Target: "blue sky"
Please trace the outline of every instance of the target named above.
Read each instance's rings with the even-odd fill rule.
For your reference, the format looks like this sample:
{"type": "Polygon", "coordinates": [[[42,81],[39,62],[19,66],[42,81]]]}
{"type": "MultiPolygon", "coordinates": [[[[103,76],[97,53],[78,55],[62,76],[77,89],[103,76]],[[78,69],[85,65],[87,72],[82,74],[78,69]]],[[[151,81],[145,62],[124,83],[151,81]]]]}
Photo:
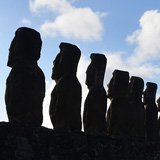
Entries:
{"type": "MultiPolygon", "coordinates": [[[[160,12],[160,0],[136,0],[132,1],[124,0],[103,0],[99,1],[95,0],[28,0],[24,1],[18,0],[7,0],[1,1],[0,10],[0,80],[0,121],[7,121],[7,117],[5,109],[4,97],[5,91],[5,82],[10,70],[6,65],[8,57],[8,50],[12,39],[13,39],[15,31],[20,27],[25,26],[33,28],[41,33],[43,44],[41,54],[41,58],[38,63],[41,68],[44,72],[46,79],[46,97],[44,101],[44,121],[43,125],[50,128],[51,126],[48,114],[48,108],[50,100],[50,94],[55,84],[51,79],[51,75],[53,60],[59,51],[58,47],[61,41],[75,44],[81,49],[82,54],[78,69],[77,75],[82,85],[83,91],[82,99],[83,97],[82,106],[88,91],[84,83],[85,81],[85,71],[90,61],[89,57],[90,53],[101,53],[105,54],[108,60],[107,65],[104,83],[104,86],[107,90],[107,84],[110,79],[114,69],[119,69],[129,71],[130,75],[139,76],[143,78],[145,82],[149,81],[157,83],[159,86],[160,74],[160,12]]],[[[157,92],[157,97],[160,97],[160,88],[157,92]]]]}

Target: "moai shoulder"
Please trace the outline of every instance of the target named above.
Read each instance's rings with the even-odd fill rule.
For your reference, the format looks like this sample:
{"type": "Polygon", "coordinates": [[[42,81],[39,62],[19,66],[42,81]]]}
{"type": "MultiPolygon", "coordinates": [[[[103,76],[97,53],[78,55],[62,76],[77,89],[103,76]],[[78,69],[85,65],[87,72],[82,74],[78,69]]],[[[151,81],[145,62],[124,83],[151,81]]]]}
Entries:
{"type": "Polygon", "coordinates": [[[85,101],[83,117],[84,131],[90,133],[106,133],[106,119],[107,101],[107,97],[106,92],[103,86],[103,83],[106,66],[107,60],[104,54],[97,54],[93,53],[95,54],[91,54],[90,59],[91,57],[91,62],[87,69],[86,74],[86,85],[88,86],[89,92],[85,101]]]}
{"type": "Polygon", "coordinates": [[[45,94],[45,78],[42,70],[38,67],[37,62],[39,60],[42,43],[40,35],[38,32],[30,28],[22,27],[17,30],[13,39],[9,50],[9,54],[8,61],[7,65],[12,68],[10,73],[7,79],[6,86],[6,91],[5,98],[6,106],[9,122],[21,123],[34,126],[41,126],[43,119],[42,109],[42,105],[45,94]]]}
{"type": "Polygon", "coordinates": [[[59,47],[60,48],[60,52],[56,57],[53,63],[52,74],[52,79],[56,81],[56,85],[51,95],[50,109],[49,110],[51,121],[54,128],[55,129],[62,129],[77,130],[81,130],[81,97],[82,95],[81,86],[76,76],[77,68],[81,53],[80,49],[76,46],[72,44],[66,43],[61,43],[59,47]]]}

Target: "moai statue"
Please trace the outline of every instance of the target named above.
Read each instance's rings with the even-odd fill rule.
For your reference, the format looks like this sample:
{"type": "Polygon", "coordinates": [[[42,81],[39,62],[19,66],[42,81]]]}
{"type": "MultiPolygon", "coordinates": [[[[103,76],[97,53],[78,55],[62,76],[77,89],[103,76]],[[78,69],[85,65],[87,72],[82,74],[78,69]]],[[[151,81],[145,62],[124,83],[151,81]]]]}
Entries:
{"type": "Polygon", "coordinates": [[[91,54],[90,59],[91,57],[91,62],[87,69],[86,74],[86,85],[88,86],[89,92],[85,101],[84,107],[83,120],[84,127],[84,131],[90,133],[107,133],[106,123],[106,119],[107,101],[107,97],[106,92],[103,86],[103,83],[106,65],[107,60],[104,54],[91,54]]]}
{"type": "Polygon", "coordinates": [[[145,110],[144,105],[142,101],[142,97],[144,86],[144,82],[142,78],[138,77],[132,76],[130,80],[129,87],[129,95],[130,105],[132,112],[133,116],[132,123],[133,121],[133,126],[131,128],[131,137],[139,139],[144,139],[145,135],[145,130],[144,126],[145,122],[145,110]]]}
{"type": "Polygon", "coordinates": [[[158,123],[157,119],[158,117],[158,110],[157,106],[155,102],[156,93],[157,89],[157,84],[149,82],[148,81],[146,85],[147,87],[143,94],[143,101],[146,108],[146,114],[145,119],[146,117],[145,125],[146,129],[146,133],[145,137],[147,141],[152,141],[157,140],[158,136],[158,131],[157,127],[158,123]]]}
{"type": "Polygon", "coordinates": [[[45,94],[45,79],[44,75],[42,71],[38,66],[37,61],[39,60],[42,43],[40,35],[38,32],[30,28],[22,27],[15,32],[15,36],[12,41],[9,51],[8,63],[7,65],[12,68],[12,69],[7,79],[6,86],[5,100],[6,104],[6,108],[8,116],[9,122],[20,123],[29,125],[34,126],[41,126],[43,119],[42,109],[42,105],[45,94]]]}
{"type": "Polygon", "coordinates": [[[116,70],[113,72],[113,76],[110,81],[108,85],[108,97],[111,101],[107,114],[107,125],[108,135],[113,137],[125,135],[129,135],[129,133],[131,126],[131,113],[128,96],[129,77],[129,73],[125,71],[116,70]]]}
{"type": "Polygon", "coordinates": [[[81,86],[76,76],[77,68],[81,53],[80,49],[76,46],[68,43],[61,43],[59,47],[60,48],[60,52],[56,57],[53,63],[54,65],[52,71],[52,79],[56,81],[56,84],[51,94],[51,99],[49,111],[51,121],[54,128],[54,129],[75,130],[81,130],[81,97],[82,95],[81,86]]]}

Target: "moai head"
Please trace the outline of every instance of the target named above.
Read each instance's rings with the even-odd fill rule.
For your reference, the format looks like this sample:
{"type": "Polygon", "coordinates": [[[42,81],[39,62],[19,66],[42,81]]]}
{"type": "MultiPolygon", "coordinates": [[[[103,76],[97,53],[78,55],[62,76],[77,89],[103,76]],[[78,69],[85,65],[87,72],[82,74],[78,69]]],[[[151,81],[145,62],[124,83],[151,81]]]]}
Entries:
{"type": "Polygon", "coordinates": [[[28,62],[28,63],[32,61],[37,62],[40,57],[40,53],[42,44],[41,38],[39,32],[33,29],[25,27],[21,27],[15,32],[15,36],[12,41],[9,50],[9,54],[7,66],[12,67],[18,62],[24,60],[28,62]]]}
{"type": "Polygon", "coordinates": [[[144,82],[142,78],[133,76],[130,78],[129,89],[129,94],[131,99],[141,99],[142,97],[144,86],[144,82]]]}
{"type": "Polygon", "coordinates": [[[60,49],[60,53],[58,54],[53,62],[53,66],[54,65],[52,69],[52,79],[56,81],[62,77],[62,76],[70,74],[71,75],[75,75],[76,77],[77,68],[78,64],[81,54],[81,52],[79,48],[75,45],[67,43],[61,43],[59,47],[60,49]]]}
{"type": "Polygon", "coordinates": [[[155,100],[157,88],[157,84],[155,83],[147,82],[146,84],[147,88],[146,89],[143,93],[143,101],[145,105],[149,104],[150,103],[155,103],[155,100]]]}
{"type": "Polygon", "coordinates": [[[89,90],[92,86],[103,86],[104,75],[105,73],[106,66],[107,60],[105,56],[106,55],[101,54],[97,54],[93,53],[90,55],[91,61],[91,62],[87,69],[86,74],[86,84],[88,87],[89,90]]]}
{"type": "Polygon", "coordinates": [[[114,96],[121,96],[119,97],[123,96],[122,97],[127,95],[128,91],[129,81],[129,73],[127,71],[115,70],[114,69],[113,76],[110,81],[108,85],[107,84],[108,88],[108,96],[111,100],[114,96]]]}

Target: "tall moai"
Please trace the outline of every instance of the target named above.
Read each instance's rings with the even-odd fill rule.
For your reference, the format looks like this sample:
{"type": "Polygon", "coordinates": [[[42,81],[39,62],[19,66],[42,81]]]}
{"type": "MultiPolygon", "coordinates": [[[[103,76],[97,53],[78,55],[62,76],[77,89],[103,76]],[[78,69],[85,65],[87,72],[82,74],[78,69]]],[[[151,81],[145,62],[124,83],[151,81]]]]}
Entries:
{"type": "Polygon", "coordinates": [[[132,138],[143,139],[144,139],[145,135],[145,126],[144,128],[145,120],[145,110],[144,105],[142,101],[142,97],[144,86],[144,82],[142,78],[138,77],[132,76],[130,80],[129,87],[129,97],[130,105],[133,116],[131,120],[132,120],[132,124],[133,124],[131,128],[131,133],[130,133],[132,138]]]}
{"type": "Polygon", "coordinates": [[[158,116],[158,110],[157,106],[155,102],[157,88],[157,84],[155,83],[147,82],[146,85],[147,87],[143,94],[143,101],[146,109],[145,122],[146,132],[145,139],[148,141],[153,141],[157,140],[158,136],[158,128],[157,130],[158,122],[157,120],[158,116]]]}
{"type": "Polygon", "coordinates": [[[42,105],[45,94],[45,77],[42,71],[39,67],[37,63],[40,57],[40,53],[42,44],[41,38],[39,33],[33,29],[24,27],[22,27],[15,32],[15,36],[12,41],[10,46],[9,53],[8,61],[7,65],[12,68],[6,82],[6,91],[5,96],[6,108],[9,121],[15,123],[20,123],[35,126],[41,126],[43,119],[42,109],[42,105]]]}
{"type": "Polygon", "coordinates": [[[80,49],[75,45],[67,43],[61,43],[59,47],[60,48],[60,52],[56,57],[53,63],[52,75],[52,79],[55,80],[56,84],[51,94],[51,100],[49,110],[50,118],[54,129],[75,130],[81,130],[81,97],[82,95],[81,86],[76,76],[77,68],[81,53],[80,49]]]}
{"type": "Polygon", "coordinates": [[[108,85],[108,92],[107,90],[108,95],[107,95],[111,102],[107,113],[107,125],[108,135],[113,137],[125,135],[129,135],[129,133],[131,126],[131,112],[129,102],[128,94],[129,78],[129,73],[126,71],[116,70],[113,72],[113,76],[110,81],[108,85]]]}
{"type": "Polygon", "coordinates": [[[107,60],[104,54],[97,54],[93,53],[90,57],[91,58],[91,62],[88,67],[86,73],[86,85],[88,86],[89,92],[86,98],[84,106],[83,121],[84,127],[84,131],[90,133],[107,133],[106,123],[106,119],[107,101],[107,97],[106,92],[104,88],[103,83],[106,66],[107,60]]]}

